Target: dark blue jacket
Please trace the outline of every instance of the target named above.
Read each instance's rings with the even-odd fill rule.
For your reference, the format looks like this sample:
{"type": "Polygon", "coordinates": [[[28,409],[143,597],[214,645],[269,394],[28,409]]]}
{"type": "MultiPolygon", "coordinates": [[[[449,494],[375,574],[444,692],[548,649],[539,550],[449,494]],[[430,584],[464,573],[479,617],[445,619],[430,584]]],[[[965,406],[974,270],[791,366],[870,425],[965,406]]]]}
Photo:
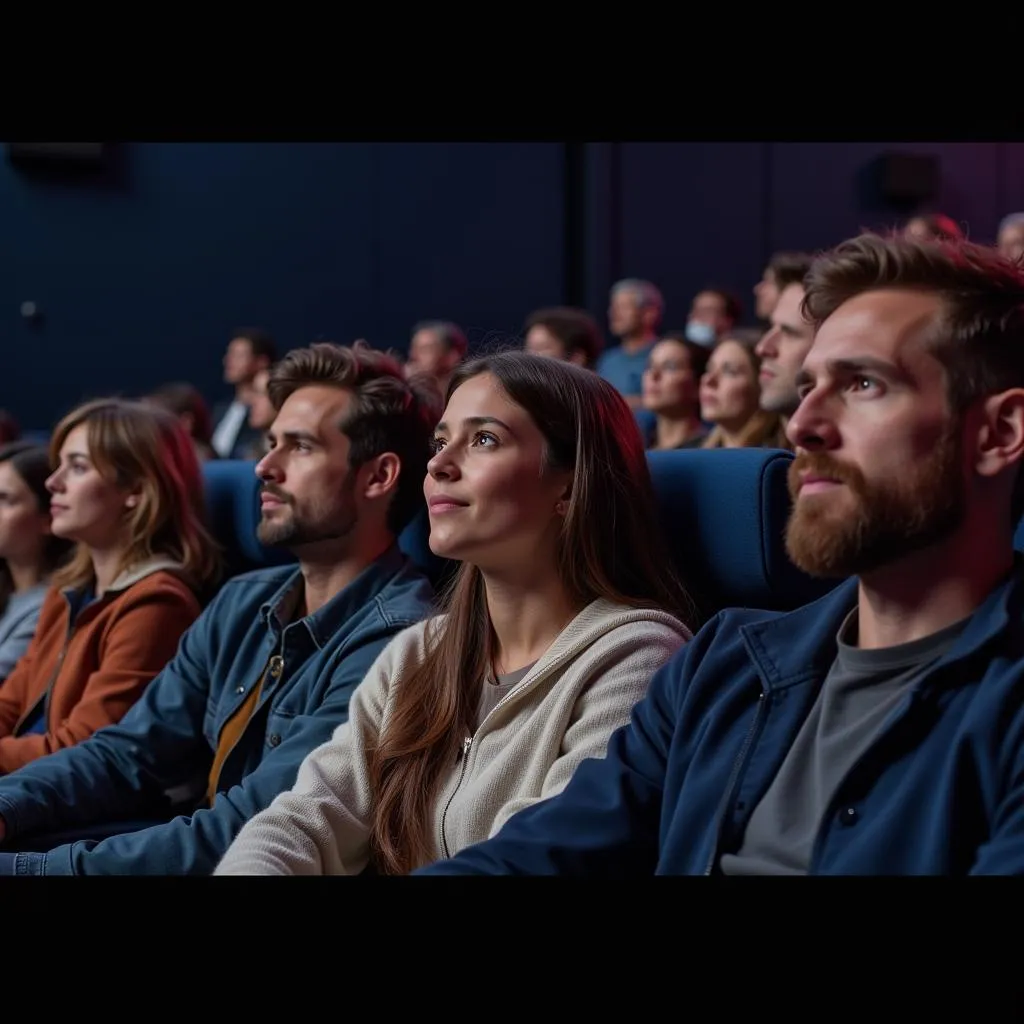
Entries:
{"type": "MultiPolygon", "coordinates": [[[[838,628],[856,601],[856,581],[850,581],[817,602],[786,614],[731,609],[718,615],[654,677],[646,697],[636,706],[631,723],[612,736],[606,759],[584,762],[562,794],[513,816],[496,837],[422,870],[422,874],[696,875],[717,872],[721,853],[737,851],[751,814],[776,774],[833,663],[838,628]]],[[[1019,559],[1012,574],[977,611],[949,651],[894,711],[878,741],[845,778],[819,828],[810,874],[917,875],[1024,874],[1024,570],[1019,559]]]]}

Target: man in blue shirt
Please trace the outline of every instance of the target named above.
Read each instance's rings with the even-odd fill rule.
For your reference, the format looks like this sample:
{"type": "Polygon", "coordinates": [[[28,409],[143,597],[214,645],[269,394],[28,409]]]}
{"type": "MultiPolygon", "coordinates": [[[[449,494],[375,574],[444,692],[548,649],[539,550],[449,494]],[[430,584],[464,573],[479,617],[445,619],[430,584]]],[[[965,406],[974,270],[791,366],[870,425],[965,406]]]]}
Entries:
{"type": "Polygon", "coordinates": [[[209,874],[245,822],[293,784],[301,760],[347,719],[350,695],[393,635],[432,613],[433,591],[425,577],[398,551],[395,539],[422,502],[422,485],[440,405],[438,394],[413,391],[394,359],[366,348],[319,344],[289,353],[272,371],[268,394],[277,414],[269,433],[270,450],[254,470],[262,483],[259,540],[293,550],[299,562],[231,578],[182,640],[178,653],[122,720],[87,739],[0,779],[0,839],[22,852],[0,853],[0,874],[209,874]],[[140,829],[138,820],[167,812],[165,793],[187,789],[197,796],[180,815],[140,829]]]}
{"type": "Polygon", "coordinates": [[[651,282],[635,279],[625,279],[615,284],[611,290],[608,313],[610,332],[620,339],[620,344],[605,351],[599,359],[596,368],[597,373],[615,387],[626,399],[632,408],[640,409],[642,399],[642,377],[651,350],[658,339],[664,312],[664,302],[660,292],[651,282]]]}
{"type": "Polygon", "coordinates": [[[816,261],[806,281],[805,311],[816,332],[798,379],[800,402],[787,427],[797,453],[789,474],[794,506],[786,538],[790,556],[805,572],[847,580],[821,600],[786,614],[731,609],[716,616],[654,679],[629,724],[612,737],[605,758],[582,764],[562,794],[514,816],[496,837],[422,871],[426,874],[550,874],[612,876],[655,874],[798,875],[819,874],[1024,874],[1024,560],[1012,546],[1024,499],[1024,269],[990,249],[955,240],[924,242],[866,236],[845,243],[816,261]]]}

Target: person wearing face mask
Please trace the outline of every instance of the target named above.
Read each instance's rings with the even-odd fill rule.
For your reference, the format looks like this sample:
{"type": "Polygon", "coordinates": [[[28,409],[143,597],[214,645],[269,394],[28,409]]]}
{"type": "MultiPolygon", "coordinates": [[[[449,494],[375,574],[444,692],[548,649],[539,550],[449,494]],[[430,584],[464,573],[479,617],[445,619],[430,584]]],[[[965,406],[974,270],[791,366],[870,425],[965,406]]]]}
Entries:
{"type": "Polygon", "coordinates": [[[742,315],[742,306],[738,298],[731,293],[719,288],[709,288],[701,291],[694,297],[687,322],[685,332],[686,340],[710,349],[718,339],[737,325],[742,315]]]}

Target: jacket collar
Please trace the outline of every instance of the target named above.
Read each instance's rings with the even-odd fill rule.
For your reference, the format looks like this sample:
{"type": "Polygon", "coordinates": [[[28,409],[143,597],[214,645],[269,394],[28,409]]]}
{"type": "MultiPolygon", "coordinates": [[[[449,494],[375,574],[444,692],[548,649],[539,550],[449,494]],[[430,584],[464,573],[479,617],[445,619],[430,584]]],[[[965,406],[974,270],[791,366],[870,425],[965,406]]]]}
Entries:
{"type": "MultiPolygon", "coordinates": [[[[136,564],[121,572],[106,589],[102,595],[95,595],[98,597],[110,595],[126,590],[148,576],[160,571],[167,571],[181,573],[185,570],[181,564],[165,556],[157,556],[136,564]]],[[[79,588],[65,587],[61,592],[70,599],[77,592],[79,588]]]]}
{"type": "MultiPolygon", "coordinates": [[[[351,582],[315,613],[297,620],[305,625],[318,649],[322,649],[331,636],[338,632],[353,613],[372,602],[390,580],[407,562],[406,557],[395,544],[367,567],[351,582]]],[[[304,580],[301,569],[297,569],[274,595],[260,607],[260,619],[277,639],[291,623],[296,607],[301,605],[304,588],[304,580]]]]}
{"type": "MultiPolygon", "coordinates": [[[[837,653],[836,637],[844,619],[857,604],[858,580],[853,578],[842,583],[822,598],[791,612],[763,621],[742,626],[740,632],[749,655],[754,662],[767,689],[777,690],[815,678],[822,678],[829,671],[837,653]]],[[[1008,631],[1021,628],[1024,623],[1024,556],[1015,552],[1013,568],[973,613],[961,634],[939,662],[940,667],[972,657],[1008,631]]]]}

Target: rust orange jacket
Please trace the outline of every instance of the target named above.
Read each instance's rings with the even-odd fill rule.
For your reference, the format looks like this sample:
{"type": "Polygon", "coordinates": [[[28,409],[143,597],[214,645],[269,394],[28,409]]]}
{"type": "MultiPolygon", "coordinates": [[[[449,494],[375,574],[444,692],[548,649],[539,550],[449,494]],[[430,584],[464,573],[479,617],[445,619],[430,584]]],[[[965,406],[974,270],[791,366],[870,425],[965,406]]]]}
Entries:
{"type": "Polygon", "coordinates": [[[119,721],[176,652],[180,637],[202,611],[196,596],[166,559],[145,564],[119,576],[103,594],[81,609],[72,623],[73,591],[51,589],[44,601],[33,640],[0,689],[0,774],[8,773],[40,757],[80,742],[102,727],[119,721]],[[23,731],[41,704],[45,713],[45,731],[41,733],[23,731]]]}

